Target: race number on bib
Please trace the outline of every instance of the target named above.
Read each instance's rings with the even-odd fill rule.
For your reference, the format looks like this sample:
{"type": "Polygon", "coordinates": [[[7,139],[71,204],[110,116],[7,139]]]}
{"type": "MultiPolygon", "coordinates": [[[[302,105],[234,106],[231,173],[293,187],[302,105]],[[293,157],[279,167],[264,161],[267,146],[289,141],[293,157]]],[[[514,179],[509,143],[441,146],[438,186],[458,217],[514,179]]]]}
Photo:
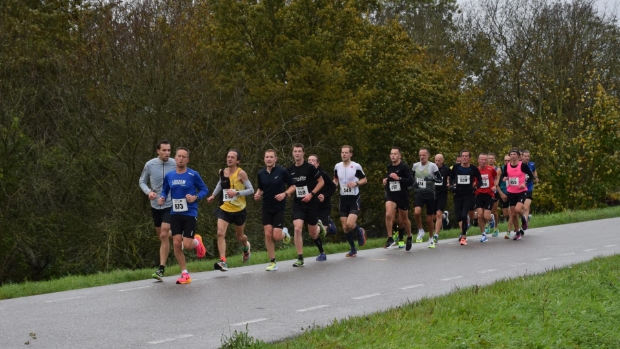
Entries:
{"type": "Polygon", "coordinates": [[[235,197],[231,197],[227,194],[228,190],[223,190],[223,201],[225,202],[229,202],[235,199],[233,198],[235,197]]]}
{"type": "Polygon", "coordinates": [[[399,181],[390,181],[389,184],[389,188],[391,192],[394,192],[401,191],[401,186],[399,181]]]}
{"type": "Polygon", "coordinates": [[[481,188],[489,188],[489,180],[488,175],[482,175],[482,184],[481,188]]]}
{"type": "Polygon", "coordinates": [[[458,175],[458,184],[470,184],[470,176],[468,175],[458,175]]]}
{"type": "Polygon", "coordinates": [[[419,188],[426,188],[426,181],[422,178],[416,178],[416,181],[419,188]]]}
{"type": "Polygon", "coordinates": [[[342,186],[341,184],[340,189],[341,187],[340,194],[341,195],[355,195],[353,186],[350,188],[346,186],[342,186]]]}
{"type": "Polygon", "coordinates": [[[309,192],[308,188],[307,186],[303,186],[301,187],[296,187],[296,194],[297,198],[302,198],[306,196],[309,192]]]}
{"type": "Polygon", "coordinates": [[[510,186],[519,186],[519,178],[517,177],[509,177],[508,184],[510,186]]]}
{"type": "Polygon", "coordinates": [[[186,199],[184,198],[182,199],[173,199],[172,201],[173,203],[172,208],[174,212],[185,212],[188,210],[187,203],[186,199]]]}

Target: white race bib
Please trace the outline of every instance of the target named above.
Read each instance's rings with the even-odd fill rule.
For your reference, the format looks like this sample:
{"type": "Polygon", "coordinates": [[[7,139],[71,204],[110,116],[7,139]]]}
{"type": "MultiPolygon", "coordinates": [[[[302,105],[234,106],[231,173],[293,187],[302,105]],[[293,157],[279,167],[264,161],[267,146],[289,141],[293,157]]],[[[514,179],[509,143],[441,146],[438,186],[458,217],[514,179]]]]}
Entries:
{"type": "Polygon", "coordinates": [[[340,185],[342,186],[339,187],[341,188],[340,193],[340,195],[355,195],[354,191],[354,187],[349,188],[349,187],[340,185]]]}
{"type": "Polygon", "coordinates": [[[468,175],[458,175],[458,184],[470,184],[470,176],[468,175]]]}
{"type": "Polygon", "coordinates": [[[489,188],[489,180],[488,175],[482,175],[482,184],[481,188],[489,188]]]}
{"type": "Polygon", "coordinates": [[[426,188],[426,181],[422,178],[416,178],[416,182],[417,182],[419,188],[426,188]]]}
{"type": "Polygon", "coordinates": [[[443,181],[442,181],[438,183],[435,183],[435,186],[443,186],[443,181]]]}
{"type": "Polygon", "coordinates": [[[297,198],[302,198],[306,196],[309,192],[307,185],[302,187],[296,187],[296,194],[297,198]]]}
{"type": "Polygon", "coordinates": [[[184,212],[188,211],[187,202],[185,198],[181,199],[172,199],[173,204],[172,206],[172,210],[175,212],[184,212]]]}
{"type": "Polygon", "coordinates": [[[389,189],[392,193],[393,192],[401,191],[401,186],[399,181],[390,181],[389,184],[389,189]]]}
{"type": "Polygon", "coordinates": [[[509,177],[508,181],[508,185],[511,186],[519,186],[519,177],[509,177]]]}
{"type": "Polygon", "coordinates": [[[227,194],[228,190],[223,190],[223,201],[225,202],[229,202],[235,199],[235,197],[231,197],[227,194]]]}

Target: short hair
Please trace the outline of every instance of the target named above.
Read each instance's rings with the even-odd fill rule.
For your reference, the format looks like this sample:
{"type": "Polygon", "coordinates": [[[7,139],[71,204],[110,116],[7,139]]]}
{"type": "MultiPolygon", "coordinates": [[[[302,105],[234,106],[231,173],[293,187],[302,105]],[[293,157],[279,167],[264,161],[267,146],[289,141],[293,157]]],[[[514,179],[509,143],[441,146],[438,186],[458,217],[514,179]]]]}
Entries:
{"type": "Polygon", "coordinates": [[[514,152],[515,153],[519,156],[521,155],[521,152],[518,150],[520,149],[514,148],[510,150],[508,154],[510,155],[510,154],[514,152]]]}
{"type": "Polygon", "coordinates": [[[158,142],[157,147],[157,148],[155,149],[160,150],[162,144],[165,144],[170,145],[170,142],[167,140],[162,140],[158,142]]]}
{"type": "Polygon", "coordinates": [[[352,153],[353,153],[353,147],[349,145],[343,145],[341,148],[341,149],[348,148],[349,152],[352,153]]]}
{"type": "Polygon", "coordinates": [[[496,157],[496,154],[492,152],[490,152],[486,155],[496,157]]]}
{"type": "Polygon", "coordinates": [[[305,148],[303,144],[301,143],[294,143],[292,146],[293,150],[295,148],[301,148],[303,152],[304,151],[305,153],[305,148]]]}
{"type": "Polygon", "coordinates": [[[179,150],[183,150],[187,152],[188,159],[190,156],[190,150],[189,152],[188,148],[184,147],[179,147],[177,148],[176,149],[175,154],[178,153],[179,150]]]}
{"type": "Polygon", "coordinates": [[[460,151],[459,156],[462,156],[464,152],[465,153],[468,153],[468,156],[471,157],[471,153],[470,151],[465,149],[466,150],[461,150],[461,153],[460,151]]]}
{"type": "Polygon", "coordinates": [[[480,156],[488,156],[488,154],[483,152],[478,155],[480,156]]]}
{"type": "Polygon", "coordinates": [[[320,163],[318,155],[314,154],[310,154],[308,157],[308,158],[312,156],[314,156],[316,159],[318,164],[319,163],[320,163]]]}
{"type": "Polygon", "coordinates": [[[277,153],[276,150],[272,149],[268,149],[264,152],[267,153],[273,153],[275,157],[277,157],[277,153]]]}
{"type": "Polygon", "coordinates": [[[430,150],[429,152],[428,148],[423,147],[419,149],[420,151],[425,150],[429,156],[430,158],[430,150]]]}
{"type": "Polygon", "coordinates": [[[526,149],[527,150],[523,150],[522,153],[523,154],[527,153],[530,154],[530,151],[526,149]]]}
{"type": "Polygon", "coordinates": [[[394,146],[389,150],[394,150],[394,149],[398,150],[399,154],[402,155],[402,151],[400,147],[394,146]]]}
{"type": "Polygon", "coordinates": [[[241,159],[241,155],[240,151],[234,148],[230,149],[227,153],[231,152],[235,152],[237,156],[237,160],[240,161],[241,159]]]}

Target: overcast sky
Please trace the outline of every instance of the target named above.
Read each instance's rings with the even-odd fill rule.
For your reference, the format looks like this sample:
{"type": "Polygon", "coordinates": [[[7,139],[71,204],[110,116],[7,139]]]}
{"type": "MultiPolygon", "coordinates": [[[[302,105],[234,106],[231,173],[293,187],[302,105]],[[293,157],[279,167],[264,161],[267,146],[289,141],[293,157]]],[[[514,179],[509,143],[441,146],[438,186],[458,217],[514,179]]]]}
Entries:
{"type": "MultiPolygon", "coordinates": [[[[620,0],[595,0],[595,2],[600,12],[609,12],[613,11],[616,15],[616,16],[620,15],[620,0]]],[[[464,4],[473,1],[477,1],[475,0],[457,0],[457,3],[462,4],[464,4]]]]}

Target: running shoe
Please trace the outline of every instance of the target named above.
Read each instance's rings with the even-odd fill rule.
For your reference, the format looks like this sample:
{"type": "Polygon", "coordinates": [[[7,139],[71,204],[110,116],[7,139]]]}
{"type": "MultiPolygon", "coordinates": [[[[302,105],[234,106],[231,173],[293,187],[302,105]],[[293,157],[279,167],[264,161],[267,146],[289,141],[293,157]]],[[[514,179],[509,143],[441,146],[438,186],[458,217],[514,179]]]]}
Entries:
{"type": "Polygon", "coordinates": [[[400,240],[399,242],[398,240],[398,248],[401,249],[405,248],[405,241],[400,240]]]}
{"type": "Polygon", "coordinates": [[[356,257],[357,253],[356,249],[351,251],[350,251],[344,256],[349,258],[356,257]]]}
{"type": "Polygon", "coordinates": [[[521,236],[522,238],[525,234],[525,231],[524,233],[523,229],[519,229],[521,230],[519,232],[521,236]]]}
{"type": "Polygon", "coordinates": [[[531,220],[532,216],[531,214],[528,214],[527,221],[529,225],[529,221],[531,220]]]}
{"type": "Polygon", "coordinates": [[[159,281],[163,281],[164,270],[159,269],[154,273],[152,274],[152,278],[157,279],[159,281]]]}
{"type": "Polygon", "coordinates": [[[482,243],[488,242],[488,239],[486,234],[482,234],[482,236],[480,240],[481,244],[482,243]]]}
{"type": "Polygon", "coordinates": [[[487,223],[485,226],[484,233],[487,234],[490,232],[490,225],[487,223]]]}
{"type": "Polygon", "coordinates": [[[438,242],[439,237],[438,234],[434,234],[433,237],[433,241],[436,245],[438,242]]]}
{"type": "Polygon", "coordinates": [[[320,253],[318,257],[317,255],[316,261],[326,261],[327,259],[326,254],[324,253],[320,253]]]}
{"type": "Polygon", "coordinates": [[[243,253],[242,262],[245,263],[250,259],[251,255],[251,246],[249,241],[247,241],[247,250],[244,250],[243,253]]]}
{"type": "Polygon", "coordinates": [[[187,273],[183,272],[181,275],[181,277],[177,279],[176,284],[188,284],[192,282],[190,275],[187,273]]]}
{"type": "Polygon", "coordinates": [[[399,232],[397,231],[393,231],[393,235],[392,236],[395,242],[399,242],[401,240],[399,236],[399,232]]]}
{"type": "Polygon", "coordinates": [[[524,216],[520,216],[522,225],[522,229],[527,231],[528,225],[527,221],[524,216]]]}
{"type": "Polygon", "coordinates": [[[293,267],[303,267],[304,265],[304,261],[300,259],[298,259],[293,265],[293,267]]]}
{"type": "Polygon", "coordinates": [[[289,244],[291,239],[290,235],[287,228],[285,226],[282,231],[283,231],[284,235],[283,242],[285,244],[289,244]]]}
{"type": "Polygon", "coordinates": [[[198,258],[204,258],[206,254],[206,249],[203,243],[202,238],[199,234],[195,234],[195,238],[198,242],[198,244],[195,248],[196,254],[198,258]]]}
{"type": "Polygon", "coordinates": [[[495,222],[496,224],[494,214],[491,214],[491,219],[489,223],[491,229],[495,228],[495,222]]]}
{"type": "Polygon", "coordinates": [[[326,230],[321,220],[318,220],[318,223],[317,223],[320,229],[320,235],[323,237],[325,237],[327,232],[326,231],[326,230]]]}
{"type": "Polygon", "coordinates": [[[436,247],[435,244],[434,240],[431,239],[429,243],[428,249],[429,248],[434,249],[436,247]]]}
{"type": "Polygon", "coordinates": [[[460,245],[467,245],[466,237],[461,237],[459,241],[460,243],[460,245]]]}
{"type": "Polygon", "coordinates": [[[510,239],[511,238],[510,235],[512,234],[508,231],[504,237],[506,239],[510,239]]]}
{"type": "Polygon", "coordinates": [[[328,225],[327,230],[328,234],[333,235],[337,234],[337,228],[334,222],[330,219],[330,221],[328,225]]]}
{"type": "Polygon", "coordinates": [[[387,241],[384,247],[386,249],[387,249],[391,247],[395,244],[393,237],[389,237],[388,236],[387,241]]]}
{"type": "Polygon", "coordinates": [[[266,267],[266,271],[277,271],[278,269],[277,264],[274,262],[270,262],[270,264],[266,267]]]}
{"type": "Polygon", "coordinates": [[[416,243],[422,243],[423,241],[423,237],[424,239],[425,232],[421,231],[423,232],[418,232],[418,234],[416,239],[416,243]]]}
{"type": "Polygon", "coordinates": [[[407,238],[406,247],[406,251],[410,251],[412,247],[412,236],[408,236],[407,238]]]}
{"type": "Polygon", "coordinates": [[[364,229],[360,227],[358,230],[358,246],[364,246],[366,243],[366,234],[364,229]]]}
{"type": "Polygon", "coordinates": [[[215,270],[219,270],[223,272],[227,271],[228,269],[227,263],[224,261],[221,260],[214,264],[214,268],[215,270]]]}
{"type": "Polygon", "coordinates": [[[513,240],[518,241],[522,239],[522,237],[520,233],[517,233],[513,239],[513,240]]]}
{"type": "Polygon", "coordinates": [[[492,236],[494,237],[498,237],[499,235],[499,229],[496,228],[493,233],[492,236]]]}

